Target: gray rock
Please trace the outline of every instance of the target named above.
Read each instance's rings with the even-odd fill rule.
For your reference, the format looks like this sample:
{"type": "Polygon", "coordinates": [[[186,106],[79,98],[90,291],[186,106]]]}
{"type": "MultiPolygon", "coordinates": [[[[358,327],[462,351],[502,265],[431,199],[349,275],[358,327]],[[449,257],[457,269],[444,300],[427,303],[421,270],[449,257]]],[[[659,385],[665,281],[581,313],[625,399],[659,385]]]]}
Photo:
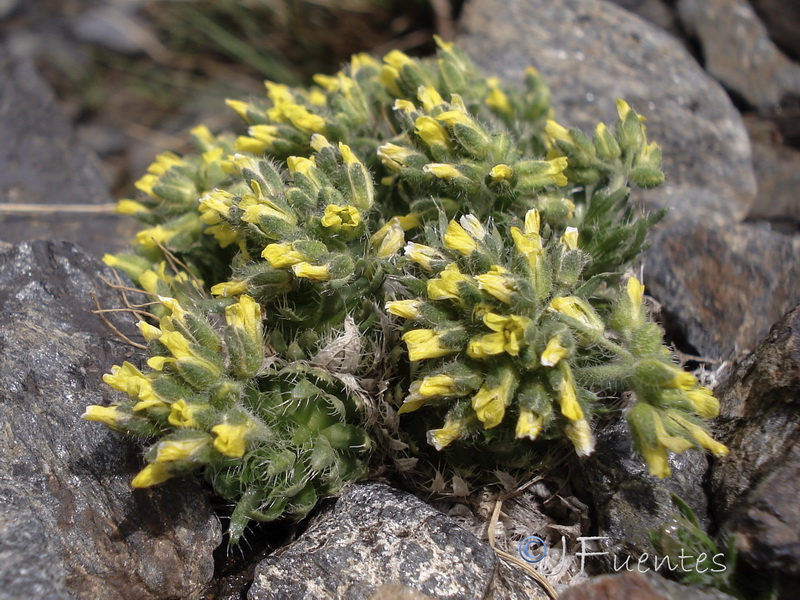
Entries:
{"type": "Polygon", "coordinates": [[[682,585],[652,574],[645,575],[637,572],[628,572],[612,575],[608,575],[594,578],[587,582],[571,588],[560,595],[558,600],[618,600],[622,599],[637,600],[734,600],[733,597],[717,590],[695,586],[682,585]]]}
{"type": "Polygon", "coordinates": [[[800,301],[800,236],[783,235],[762,224],[730,224],[722,219],[699,216],[679,216],[657,230],[653,236],[653,244],[644,257],[644,281],[648,293],[660,302],[674,339],[683,339],[700,355],[713,359],[722,359],[755,347],[769,330],[772,324],[800,301]]]}
{"type": "MultiPolygon", "coordinates": [[[[720,400],[719,439],[730,447],[729,457],[715,461],[711,474],[711,494],[713,511],[724,532],[736,536],[740,557],[765,579],[776,577],[796,592],[800,592],[800,511],[797,500],[800,495],[800,307],[796,307],[777,323],[759,348],[734,367],[725,381],[717,387],[716,393],[720,400]]],[[[797,593],[780,596],[796,598],[797,593]]]]}
{"type": "MultiPolygon", "coordinates": [[[[0,424],[0,585],[0,599],[43,598],[127,599],[186,598],[198,593],[213,574],[212,550],[220,542],[220,526],[198,484],[190,480],[170,482],[158,489],[132,491],[130,481],[142,464],[136,447],[102,425],[83,421],[80,416],[88,404],[106,404],[112,391],[100,381],[102,374],[131,355],[131,350],[93,313],[93,296],[105,307],[119,306],[118,294],[98,278],[113,278],[111,271],[70,244],[61,242],[35,242],[0,249],[0,424]]],[[[119,329],[131,333],[132,321],[119,313],[110,318],[119,329]]]]}
{"type": "Polygon", "coordinates": [[[678,35],[677,17],[673,9],[663,0],[611,0],[616,4],[628,11],[633,13],[645,20],[675,35],[678,35]]]}
{"type": "Polygon", "coordinates": [[[155,38],[152,32],[148,30],[147,24],[125,10],[121,10],[114,6],[102,6],[92,8],[81,14],[76,16],[72,24],[72,32],[78,40],[120,53],[133,55],[144,52],[155,38]]]}
{"type": "Polygon", "coordinates": [[[324,510],[310,525],[299,539],[268,557],[257,566],[254,582],[248,593],[248,600],[287,600],[311,598],[318,600],[369,600],[382,584],[399,584],[431,597],[455,600],[492,598],[519,599],[547,598],[544,593],[531,586],[521,572],[502,569],[493,550],[456,524],[453,520],[412,496],[379,483],[364,483],[348,487],[334,505],[324,510]]]}
{"type": "Polygon", "coordinates": [[[700,40],[706,69],[725,86],[735,92],[761,111],[766,112],[776,109],[785,97],[800,98],[800,65],[793,64],[772,42],[765,27],[746,0],[679,0],[678,11],[683,24],[700,40]]]}
{"type": "Polygon", "coordinates": [[[20,3],[19,0],[0,0],[0,20],[9,16],[16,10],[20,3]]]}
{"type": "Polygon", "coordinates": [[[510,81],[519,80],[526,65],[533,64],[551,85],[554,106],[565,123],[591,131],[597,121],[616,122],[615,100],[622,97],[647,118],[648,136],[662,146],[667,184],[642,195],[645,201],[690,212],[705,210],[739,220],[746,215],[756,193],[749,141],[739,114],[719,85],[705,73],[675,38],[618,7],[602,0],[473,0],[465,6],[458,41],[479,66],[510,81]]]}
{"type": "Polygon", "coordinates": [[[10,58],[0,46],[0,241],[19,242],[35,239],[64,239],[78,244],[85,250],[99,255],[124,248],[137,227],[135,219],[108,214],[90,214],[73,212],[10,214],[2,204],[85,205],[107,205],[113,202],[95,159],[82,145],[59,112],[53,94],[28,61],[10,58]]]}
{"type": "Polygon", "coordinates": [[[703,483],[709,460],[703,453],[692,451],[670,456],[671,476],[663,480],[649,476],[645,461],[632,450],[630,434],[624,420],[620,419],[597,433],[597,451],[583,463],[583,472],[596,512],[598,535],[608,538],[606,549],[620,566],[628,555],[634,562],[645,553],[652,555],[654,551],[647,534],[673,518],[676,510],[671,501],[672,494],[677,494],[687,503],[704,526],[708,525],[708,503],[703,490],[703,483]]]}
{"type": "Polygon", "coordinates": [[[753,155],[758,187],[758,195],[747,220],[767,220],[796,226],[800,225],[800,196],[797,191],[800,187],[800,152],[788,146],[753,140],[753,155]]]}
{"type": "Polygon", "coordinates": [[[750,3],[767,28],[773,41],[785,51],[796,59],[800,59],[800,3],[783,0],[750,0],[750,3]]]}

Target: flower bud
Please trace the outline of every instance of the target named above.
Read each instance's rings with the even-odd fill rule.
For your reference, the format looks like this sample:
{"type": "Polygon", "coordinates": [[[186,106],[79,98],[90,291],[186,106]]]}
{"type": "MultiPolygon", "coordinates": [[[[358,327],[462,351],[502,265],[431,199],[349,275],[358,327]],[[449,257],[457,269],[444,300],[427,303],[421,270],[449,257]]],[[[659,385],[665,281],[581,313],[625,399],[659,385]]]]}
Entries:
{"type": "Polygon", "coordinates": [[[512,166],[518,178],[517,187],[518,191],[538,191],[551,186],[565,186],[568,182],[567,178],[562,172],[568,167],[568,161],[566,157],[561,157],[548,161],[544,161],[528,160],[519,162],[512,166]]]}

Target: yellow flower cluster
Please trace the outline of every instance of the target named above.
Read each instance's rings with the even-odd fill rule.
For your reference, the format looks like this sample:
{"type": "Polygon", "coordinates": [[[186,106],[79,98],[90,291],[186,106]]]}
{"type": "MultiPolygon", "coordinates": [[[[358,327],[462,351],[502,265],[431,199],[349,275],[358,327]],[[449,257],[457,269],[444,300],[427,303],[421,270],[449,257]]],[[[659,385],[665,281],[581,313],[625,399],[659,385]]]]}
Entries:
{"type": "MultiPolygon", "coordinates": [[[[102,379],[113,388],[126,394],[130,400],[113,406],[88,406],[83,416],[86,420],[102,422],[114,428],[133,433],[163,433],[165,426],[172,431],[151,447],[147,454],[148,463],[132,482],[133,487],[149,487],[214,460],[214,451],[227,458],[241,458],[251,442],[259,436],[262,428],[252,417],[237,410],[227,410],[219,403],[229,393],[237,394],[237,385],[226,378],[225,367],[218,357],[221,341],[217,334],[191,310],[173,298],[160,296],[160,303],[171,313],[162,317],[158,327],[140,321],[139,328],[146,341],[165,350],[164,355],[154,355],[147,362],[152,371],[146,375],[129,362],[116,366],[102,379]],[[174,375],[185,385],[175,385],[174,375]],[[205,390],[215,390],[210,397],[205,390]]],[[[225,312],[229,339],[238,341],[228,343],[229,371],[251,377],[261,365],[263,340],[261,307],[249,296],[241,295],[237,302],[227,305],[225,312]],[[241,365],[249,358],[235,354],[238,347],[244,348],[257,357],[254,366],[241,365]]]]}

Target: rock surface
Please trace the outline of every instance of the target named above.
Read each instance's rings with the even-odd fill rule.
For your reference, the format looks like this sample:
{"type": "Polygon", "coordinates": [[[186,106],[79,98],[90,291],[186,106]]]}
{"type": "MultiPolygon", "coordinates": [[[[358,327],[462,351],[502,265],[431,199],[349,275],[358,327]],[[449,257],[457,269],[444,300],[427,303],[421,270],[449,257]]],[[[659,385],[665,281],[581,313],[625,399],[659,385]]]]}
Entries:
{"type": "Polygon", "coordinates": [[[677,494],[689,505],[702,524],[708,526],[708,503],[702,487],[709,460],[703,453],[691,451],[678,455],[670,454],[671,477],[662,480],[648,475],[647,467],[642,458],[632,450],[630,433],[624,421],[620,419],[597,433],[597,451],[583,463],[583,474],[588,483],[588,493],[592,496],[597,522],[598,536],[609,538],[603,547],[622,564],[627,554],[634,561],[644,554],[654,552],[647,533],[669,521],[676,511],[671,501],[672,493],[677,494]]]}
{"type": "Polygon", "coordinates": [[[759,224],[731,224],[720,218],[698,216],[677,216],[653,234],[653,245],[644,258],[644,282],[648,292],[660,302],[675,339],[683,339],[690,346],[689,350],[711,359],[724,359],[756,346],[774,323],[800,301],[800,236],[783,235],[759,224]]]}
{"type": "Polygon", "coordinates": [[[769,32],[770,36],[783,50],[791,55],[796,59],[800,59],[800,3],[783,0],[749,0],[749,2],[763,21],[769,32]]]}
{"type": "Polygon", "coordinates": [[[19,242],[36,239],[64,239],[78,244],[86,251],[99,255],[125,247],[136,227],[135,219],[110,214],[77,212],[9,214],[2,204],[86,205],[109,205],[112,200],[95,159],[84,148],[60,113],[50,90],[29,62],[12,58],[0,47],[0,241],[19,242]]]}
{"type": "Polygon", "coordinates": [[[651,574],[645,575],[635,572],[628,572],[598,577],[587,582],[571,588],[560,595],[558,600],[620,600],[624,599],[637,600],[734,600],[732,596],[713,589],[682,585],[651,574]]]}
{"type": "Polygon", "coordinates": [[[256,569],[255,580],[247,595],[249,600],[289,600],[311,598],[318,600],[369,600],[382,584],[399,584],[431,597],[457,600],[493,598],[534,600],[547,598],[523,572],[502,568],[493,550],[456,524],[453,520],[412,496],[379,483],[364,483],[348,487],[334,505],[320,514],[298,540],[265,559],[256,569]]]}
{"type": "Polygon", "coordinates": [[[736,535],[740,556],[763,578],[779,577],[795,594],[787,593],[780,597],[795,598],[800,591],[800,510],[796,501],[800,495],[800,307],[796,307],[774,326],[762,345],[753,353],[733,368],[728,378],[715,390],[721,402],[719,438],[730,447],[730,456],[714,463],[711,478],[711,496],[716,517],[724,533],[736,535]]]}
{"type": "Polygon", "coordinates": [[[785,97],[800,98],[800,66],[791,62],[772,42],[765,27],[746,0],[679,0],[678,11],[684,26],[700,40],[706,69],[724,85],[763,112],[769,112],[777,108],[785,97]]]}
{"type": "Polygon", "coordinates": [[[465,6],[458,41],[482,69],[517,82],[528,64],[534,65],[551,85],[554,106],[565,123],[591,131],[598,120],[612,123],[616,121],[615,100],[622,97],[647,118],[648,136],[662,146],[667,184],[643,195],[646,202],[694,213],[704,209],[736,220],[745,217],[756,193],[749,141],[740,116],[721,87],[706,74],[675,38],[624,10],[603,0],[474,0],[465,6]]]}
{"type": "MultiPolygon", "coordinates": [[[[119,305],[118,294],[98,278],[113,278],[111,271],[70,244],[60,242],[34,242],[0,249],[0,449],[0,600],[25,598],[138,599],[190,598],[213,576],[212,550],[220,542],[220,526],[198,485],[190,480],[170,482],[157,489],[132,491],[129,481],[141,466],[136,447],[99,423],[89,423],[79,417],[87,404],[105,404],[112,390],[100,383],[102,374],[131,355],[131,350],[93,313],[93,296],[105,307],[119,305]]],[[[119,314],[110,317],[118,328],[131,333],[132,321],[119,314]]]]}
{"type": "Polygon", "coordinates": [[[797,192],[800,187],[800,151],[782,145],[753,141],[754,164],[758,186],[758,196],[748,216],[748,220],[767,220],[795,227],[800,226],[800,196],[797,192]]]}
{"type": "Polygon", "coordinates": [[[611,0],[616,4],[628,11],[634,13],[643,19],[671,33],[676,34],[678,33],[676,16],[664,0],[611,0]]]}

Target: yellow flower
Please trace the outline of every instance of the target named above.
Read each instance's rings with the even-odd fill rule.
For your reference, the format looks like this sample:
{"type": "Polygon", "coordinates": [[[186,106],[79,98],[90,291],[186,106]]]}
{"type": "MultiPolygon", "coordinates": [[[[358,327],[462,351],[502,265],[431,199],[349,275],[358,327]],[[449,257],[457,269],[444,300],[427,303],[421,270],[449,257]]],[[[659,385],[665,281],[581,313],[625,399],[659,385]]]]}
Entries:
{"type": "Polygon", "coordinates": [[[427,432],[427,440],[429,444],[433,446],[439,451],[446,447],[461,436],[464,429],[464,422],[461,420],[455,420],[451,421],[446,421],[442,428],[431,430],[427,432]]]}
{"type": "Polygon", "coordinates": [[[479,289],[486,292],[495,298],[507,304],[511,304],[511,297],[517,290],[514,278],[510,275],[509,271],[501,266],[496,265],[491,267],[490,271],[476,276],[475,279],[478,283],[479,289]]]}
{"type": "Polygon", "coordinates": [[[558,336],[554,336],[549,340],[547,345],[540,358],[540,361],[543,366],[551,367],[556,365],[560,360],[564,358],[569,354],[569,350],[562,345],[558,336]]]}
{"type": "Polygon", "coordinates": [[[719,415],[719,402],[713,395],[711,390],[706,387],[699,387],[695,389],[687,391],[685,394],[688,398],[695,412],[699,417],[707,419],[714,418],[719,415]]]}
{"type": "Polygon", "coordinates": [[[466,214],[459,219],[460,226],[473,238],[478,241],[484,240],[487,232],[483,225],[478,219],[478,218],[471,214],[466,214]]]}
{"type": "Polygon", "coordinates": [[[155,463],[164,463],[188,460],[192,460],[196,454],[208,445],[209,439],[205,434],[203,437],[175,440],[170,440],[164,441],[158,444],[156,452],[155,463]]]}
{"type": "Polygon", "coordinates": [[[441,146],[448,148],[450,147],[450,138],[445,128],[437,120],[429,116],[425,115],[417,118],[415,122],[415,134],[422,139],[424,143],[430,147],[441,146]]]}
{"type": "Polygon", "coordinates": [[[349,146],[340,142],[338,143],[343,162],[346,164],[362,164],[354,154],[349,146]]]}
{"type": "Polygon", "coordinates": [[[144,249],[154,249],[168,244],[176,232],[174,230],[166,229],[161,225],[155,225],[157,226],[139,231],[136,235],[136,243],[144,249]]]}
{"type": "Polygon", "coordinates": [[[456,382],[452,376],[444,374],[423,377],[419,387],[419,393],[423,396],[429,397],[432,396],[444,396],[458,394],[455,386],[456,382]]]}
{"type": "Polygon", "coordinates": [[[577,250],[578,246],[578,235],[579,237],[578,229],[574,227],[567,227],[565,231],[560,240],[561,243],[569,250],[577,250]]]}
{"type": "Polygon", "coordinates": [[[403,99],[396,99],[393,105],[393,110],[400,111],[408,113],[412,113],[416,111],[416,108],[413,102],[403,99]]]}
{"type": "Polygon", "coordinates": [[[287,105],[283,110],[283,113],[294,126],[305,133],[323,133],[326,127],[326,122],[324,118],[307,110],[306,108],[298,104],[287,105]]]}
{"type": "Polygon", "coordinates": [[[159,484],[173,477],[169,464],[165,463],[150,463],[144,467],[131,482],[132,487],[137,488],[144,488],[159,484]]]}
{"type": "Polygon", "coordinates": [[[402,405],[398,411],[398,415],[408,413],[417,410],[427,402],[429,398],[419,393],[419,389],[421,385],[421,381],[413,381],[409,387],[409,394],[405,397],[402,405]]]}
{"type": "Polygon", "coordinates": [[[562,376],[560,381],[557,386],[559,394],[558,399],[562,414],[571,421],[576,421],[584,419],[584,414],[577,397],[577,393],[569,365],[565,362],[560,362],[558,366],[562,376]]]}
{"type": "Polygon", "coordinates": [[[175,427],[197,428],[199,423],[194,416],[197,412],[197,406],[192,404],[188,404],[183,398],[172,404],[170,413],[168,417],[168,422],[175,427]]]}
{"type": "Polygon", "coordinates": [[[645,442],[641,442],[640,446],[640,450],[648,468],[649,475],[661,478],[670,477],[671,471],[668,460],[667,450],[663,445],[657,444],[653,446],[645,442]]]}
{"type": "Polygon", "coordinates": [[[448,355],[459,351],[442,345],[441,336],[436,331],[428,329],[417,329],[406,332],[402,337],[406,344],[408,349],[409,360],[413,362],[425,359],[436,358],[448,355]]]}
{"type": "Polygon", "coordinates": [[[423,166],[423,172],[431,174],[440,179],[443,179],[449,181],[453,179],[463,177],[459,170],[450,164],[444,163],[430,163],[423,166]]]}
{"type": "Polygon", "coordinates": [[[142,204],[133,200],[128,199],[124,199],[119,201],[114,211],[115,213],[125,215],[135,215],[149,211],[149,209],[142,204]]]}
{"type": "Polygon", "coordinates": [[[472,125],[472,119],[466,114],[458,110],[452,110],[441,113],[435,117],[436,120],[444,122],[452,127],[456,124],[461,124],[472,125]]]}
{"type": "Polygon", "coordinates": [[[626,284],[626,292],[633,307],[640,307],[643,301],[644,286],[634,277],[630,277],[626,284]]]}
{"type": "MultiPolygon", "coordinates": [[[[620,118],[623,122],[631,110],[631,108],[628,103],[621,99],[616,99],[616,107],[620,118]]],[[[645,117],[638,115],[639,121],[644,121],[645,117]]]]}
{"type": "Polygon", "coordinates": [[[677,368],[675,374],[671,381],[669,382],[668,387],[672,387],[684,390],[685,391],[690,391],[696,388],[698,384],[695,376],[690,373],[683,371],[677,368]]]}
{"type": "Polygon", "coordinates": [[[248,421],[243,424],[235,425],[226,423],[218,424],[211,428],[212,433],[216,436],[213,443],[214,448],[223,455],[233,458],[239,458],[243,456],[247,445],[247,439],[256,428],[254,423],[248,421]]]}
{"type": "Polygon", "coordinates": [[[417,213],[410,213],[403,216],[397,216],[393,217],[388,221],[377,231],[370,237],[370,242],[375,246],[381,244],[389,234],[398,229],[403,232],[419,226],[421,222],[417,213]]]}
{"type": "Polygon", "coordinates": [[[643,303],[644,286],[634,277],[630,277],[626,284],[626,293],[630,306],[629,320],[632,327],[636,328],[642,325],[644,321],[644,314],[642,309],[643,303]]]}
{"type": "Polygon", "coordinates": [[[536,414],[532,411],[521,407],[515,430],[515,438],[520,439],[526,437],[531,440],[535,440],[543,428],[544,421],[544,417],[536,414]]]}
{"type": "Polygon", "coordinates": [[[584,457],[593,454],[595,447],[595,440],[593,436],[588,422],[584,419],[580,419],[576,421],[571,421],[565,428],[565,433],[572,443],[578,456],[584,457]]]}
{"type": "MultiPolygon", "coordinates": [[[[136,324],[142,335],[148,343],[152,341],[157,340],[161,335],[163,333],[161,329],[145,322],[146,321],[140,321],[136,324]]],[[[113,367],[112,372],[113,374],[113,367]]]]}
{"type": "MultiPolygon", "coordinates": [[[[459,284],[463,282],[471,283],[472,279],[468,276],[462,274],[455,263],[450,263],[440,274],[438,278],[430,279],[427,284],[428,297],[433,300],[450,299],[460,299],[459,284]]],[[[408,245],[406,249],[408,254],[408,245]]]]}
{"type": "Polygon", "coordinates": [[[516,379],[511,369],[505,369],[499,384],[491,386],[485,383],[472,398],[472,407],[478,418],[487,430],[500,424],[504,416],[506,406],[509,404],[513,390],[516,384],[516,379]]]}
{"type": "Polygon", "coordinates": [[[204,232],[209,235],[213,235],[214,239],[218,242],[220,248],[226,248],[232,244],[239,241],[239,233],[229,225],[226,223],[219,223],[219,224],[207,227],[204,232]]]}
{"type": "Polygon", "coordinates": [[[552,120],[546,120],[545,131],[550,138],[557,141],[561,141],[569,144],[574,145],[575,141],[567,129],[552,120]]]}
{"type": "Polygon", "coordinates": [[[119,411],[117,407],[107,407],[96,405],[91,405],[86,407],[85,411],[82,416],[83,419],[90,421],[100,422],[114,428],[118,427],[127,420],[129,416],[119,411]]]}
{"type": "Polygon", "coordinates": [[[419,153],[404,147],[398,146],[389,142],[378,147],[377,154],[382,163],[391,170],[397,172],[408,165],[409,159],[415,156],[419,156],[419,153]]]}
{"type": "MultiPolygon", "coordinates": [[[[131,397],[144,401],[154,401],[159,403],[163,403],[162,399],[155,394],[152,385],[152,380],[143,374],[132,364],[126,361],[121,367],[116,365],[111,368],[111,373],[103,375],[103,381],[114,389],[121,391],[127,394],[131,397]]],[[[160,330],[156,330],[161,334],[160,330]]]]}
{"type": "Polygon", "coordinates": [[[290,174],[300,173],[304,175],[308,176],[312,168],[316,168],[315,160],[312,158],[293,156],[289,156],[287,159],[287,164],[290,174]]]}
{"type": "Polygon", "coordinates": [[[251,339],[260,344],[262,337],[262,315],[260,305],[251,297],[247,295],[241,295],[237,303],[231,305],[225,308],[225,318],[228,325],[233,327],[237,327],[245,331],[251,339]]]}
{"type": "Polygon", "coordinates": [[[311,136],[310,144],[312,148],[317,152],[321,152],[324,148],[333,147],[333,146],[330,142],[324,135],[318,133],[311,136]]]}
{"type": "Polygon", "coordinates": [[[672,410],[669,415],[669,418],[687,431],[697,444],[718,456],[727,456],[730,450],[724,445],[718,442],[711,437],[707,431],[700,426],[677,414],[672,410]]]}
{"type": "Polygon", "coordinates": [[[446,229],[444,236],[444,245],[449,249],[458,251],[464,256],[468,256],[477,249],[477,244],[475,240],[457,221],[451,220],[446,229]]]}
{"type": "Polygon", "coordinates": [[[554,298],[551,302],[549,308],[566,316],[578,322],[587,329],[597,331],[603,331],[604,325],[592,308],[583,300],[574,296],[554,298]]]}
{"type": "Polygon", "coordinates": [[[395,67],[388,65],[384,65],[381,69],[379,75],[379,80],[382,85],[387,88],[387,89],[392,96],[402,96],[402,91],[398,84],[400,77],[400,71],[395,67]]]}
{"type": "MultiPolygon", "coordinates": [[[[422,267],[430,273],[433,269],[433,265],[434,261],[443,261],[447,259],[442,253],[432,247],[414,242],[408,242],[404,249],[405,254],[409,259],[422,267]]],[[[428,287],[430,292],[430,284],[428,287]]]]}
{"type": "Polygon", "coordinates": [[[375,238],[381,232],[382,238],[376,252],[379,258],[387,258],[397,253],[402,248],[405,241],[404,231],[397,217],[393,217],[373,238],[375,238]]]}
{"type": "Polygon", "coordinates": [[[166,307],[170,310],[171,316],[182,324],[186,325],[186,318],[187,312],[177,300],[173,298],[164,296],[158,296],[158,300],[166,307]]]}
{"type": "Polygon", "coordinates": [[[510,181],[513,177],[514,173],[512,168],[507,165],[503,164],[496,165],[490,170],[489,175],[492,183],[499,183],[505,181],[510,181]]]}
{"type": "Polygon", "coordinates": [[[518,252],[527,258],[530,268],[535,272],[537,267],[539,258],[543,253],[543,246],[539,232],[540,228],[540,216],[538,210],[532,209],[526,213],[524,228],[524,232],[516,227],[511,227],[510,232],[516,248],[518,252]]]}
{"type": "Polygon", "coordinates": [[[236,112],[239,117],[244,120],[247,120],[247,114],[249,109],[252,108],[250,104],[239,100],[231,99],[226,99],[225,104],[236,112]]]}
{"type": "Polygon", "coordinates": [[[156,175],[150,174],[146,174],[134,183],[134,187],[140,191],[152,197],[157,198],[159,197],[153,192],[153,187],[158,183],[159,179],[156,175]]]}
{"type": "Polygon", "coordinates": [[[531,209],[525,214],[524,229],[524,234],[534,234],[539,235],[541,227],[541,217],[537,209],[531,209]]]}
{"type": "Polygon", "coordinates": [[[414,60],[400,50],[393,50],[383,57],[384,62],[389,65],[398,69],[400,69],[406,65],[413,65],[414,60]]]}
{"type": "Polygon", "coordinates": [[[261,142],[267,147],[271,145],[276,140],[280,138],[280,130],[276,125],[259,124],[248,127],[248,134],[253,138],[261,142]]]}
{"type": "Polygon", "coordinates": [[[227,297],[233,297],[247,292],[249,288],[247,280],[240,281],[232,281],[222,282],[211,287],[211,294],[216,296],[227,297]]]}
{"type": "Polygon", "coordinates": [[[668,434],[662,419],[662,412],[649,405],[640,403],[632,409],[629,418],[632,428],[638,442],[638,446],[648,466],[649,474],[661,478],[668,477],[670,473],[670,467],[668,461],[668,450],[676,453],[680,453],[692,447],[692,443],[684,438],[668,434]]]}
{"type": "MultiPolygon", "coordinates": [[[[252,203],[244,209],[241,219],[246,222],[258,225],[265,218],[275,218],[286,222],[292,225],[296,224],[296,218],[294,214],[290,212],[266,198],[262,197],[256,203],[252,203]]],[[[239,207],[242,208],[242,203],[239,207]]]]}
{"type": "Polygon", "coordinates": [[[514,315],[504,316],[489,312],[483,315],[484,324],[495,333],[482,335],[478,338],[474,338],[468,343],[467,352],[468,356],[482,359],[505,352],[512,356],[517,356],[524,345],[524,332],[531,321],[527,318],[514,315]]]}
{"type": "Polygon", "coordinates": [[[497,112],[507,116],[513,116],[514,110],[506,94],[498,87],[497,87],[496,79],[492,82],[490,82],[490,90],[485,100],[486,104],[492,109],[497,112]]]}
{"type": "Polygon", "coordinates": [[[424,301],[416,299],[408,299],[402,300],[390,301],[385,304],[385,309],[391,314],[408,319],[414,319],[418,317],[420,313],[420,309],[425,303],[424,301]]]}
{"type": "Polygon", "coordinates": [[[261,255],[273,268],[283,268],[290,267],[307,260],[306,256],[293,248],[292,244],[288,243],[277,243],[266,246],[261,255]]]}
{"type": "Polygon", "coordinates": [[[420,86],[417,93],[417,97],[422,104],[424,110],[429,113],[437,106],[444,104],[444,100],[436,89],[432,86],[420,86]]]}
{"type": "Polygon", "coordinates": [[[313,265],[307,262],[301,262],[292,266],[293,273],[297,277],[309,279],[309,280],[321,282],[330,280],[330,270],[328,265],[313,265]]]}
{"type": "Polygon", "coordinates": [[[176,331],[164,332],[160,337],[159,341],[166,346],[175,359],[185,358],[194,356],[190,349],[190,343],[188,339],[179,332],[176,331]]]}
{"type": "Polygon", "coordinates": [[[248,136],[238,136],[234,145],[236,151],[242,153],[248,153],[257,155],[265,152],[270,146],[273,140],[269,142],[265,142],[248,136]]]}
{"type": "Polygon", "coordinates": [[[367,53],[363,53],[354,54],[351,58],[351,71],[353,75],[357,74],[360,71],[367,68],[376,69],[380,68],[380,63],[372,56],[367,53]]]}
{"type": "Polygon", "coordinates": [[[353,234],[358,228],[361,223],[361,216],[356,208],[348,205],[344,206],[330,204],[326,206],[324,215],[320,221],[321,226],[348,234],[353,234]]]}

